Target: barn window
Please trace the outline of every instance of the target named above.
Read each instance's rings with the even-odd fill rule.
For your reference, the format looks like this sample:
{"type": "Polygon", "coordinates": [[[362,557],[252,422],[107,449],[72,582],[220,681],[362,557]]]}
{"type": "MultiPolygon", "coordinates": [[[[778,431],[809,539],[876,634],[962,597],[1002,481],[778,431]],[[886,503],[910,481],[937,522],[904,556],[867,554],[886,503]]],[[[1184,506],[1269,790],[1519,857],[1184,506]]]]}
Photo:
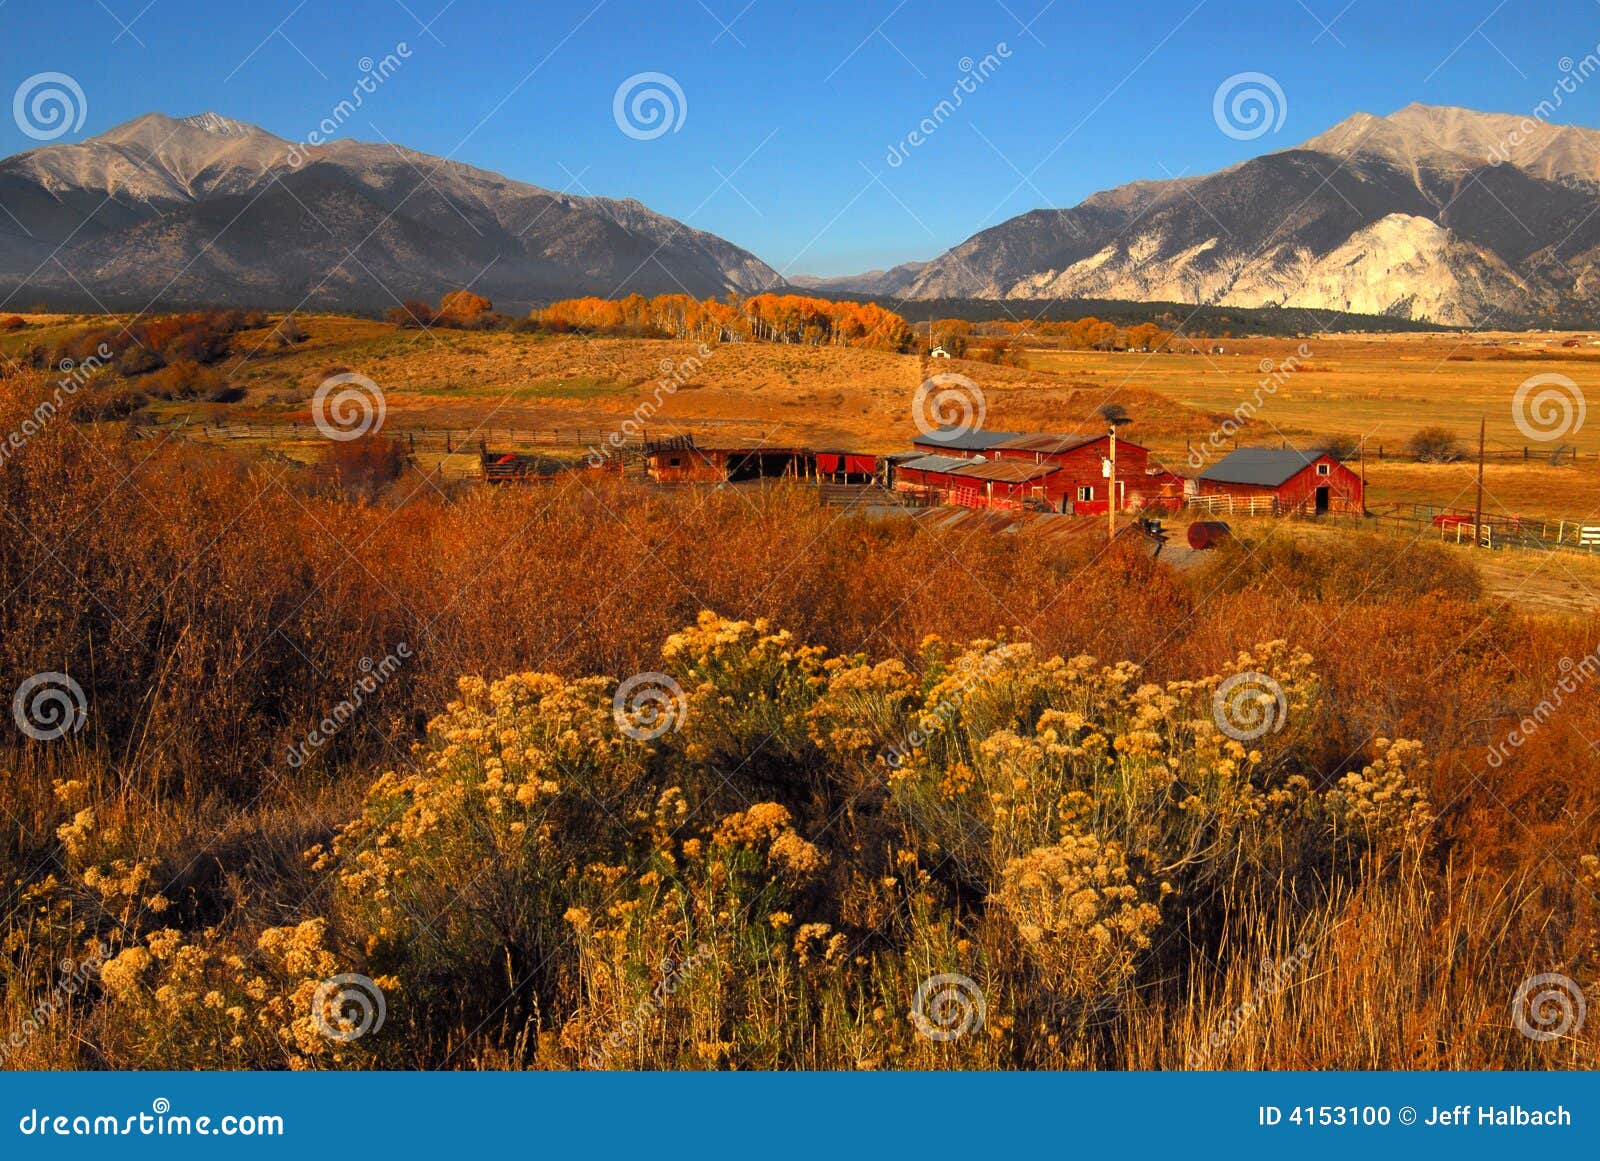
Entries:
{"type": "Polygon", "coordinates": [[[680,467],[682,463],[681,457],[674,456],[669,458],[668,465],[670,467],[680,467]]]}
{"type": "Polygon", "coordinates": [[[1331,465],[1324,463],[1318,463],[1316,470],[1316,474],[1320,476],[1327,476],[1331,474],[1331,465]]]}
{"type": "Polygon", "coordinates": [[[1093,486],[1079,486],[1077,490],[1076,500],[1084,502],[1092,501],[1094,498],[1094,490],[1093,486]]]}

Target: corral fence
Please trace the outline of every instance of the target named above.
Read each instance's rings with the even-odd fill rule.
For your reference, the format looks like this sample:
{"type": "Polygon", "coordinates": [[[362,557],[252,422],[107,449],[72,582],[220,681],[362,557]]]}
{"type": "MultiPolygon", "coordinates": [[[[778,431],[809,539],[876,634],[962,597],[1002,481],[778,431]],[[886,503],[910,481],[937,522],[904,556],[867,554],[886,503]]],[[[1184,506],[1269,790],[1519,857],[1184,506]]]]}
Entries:
{"type": "Polygon", "coordinates": [[[1195,512],[1216,515],[1223,514],[1239,516],[1269,516],[1279,514],[1280,506],[1273,496],[1238,496],[1230,494],[1191,495],[1184,498],[1184,507],[1195,512]]]}
{"type": "MultiPolygon", "coordinates": [[[[1484,449],[1483,458],[1488,463],[1521,463],[1550,466],[1582,466],[1589,464],[1600,466],[1600,451],[1581,451],[1571,444],[1550,445],[1484,449]]],[[[1467,447],[1464,442],[1456,451],[1447,455],[1419,455],[1402,448],[1386,448],[1381,444],[1367,444],[1366,459],[1377,462],[1424,463],[1476,463],[1479,454],[1476,447],[1467,447]]],[[[1218,457],[1243,445],[1236,439],[1226,448],[1217,449],[1212,455],[1218,457]]],[[[1359,463],[1359,457],[1352,454],[1341,461],[1353,468],[1359,463]]],[[[1186,455],[1193,456],[1194,448],[1192,442],[1186,440],[1186,455]]]]}
{"type": "MultiPolygon", "coordinates": [[[[411,451],[449,454],[477,451],[481,443],[493,448],[543,448],[582,451],[607,445],[618,428],[534,428],[510,426],[490,426],[471,428],[410,427],[387,423],[378,432],[406,443],[411,451]]],[[[281,442],[316,441],[326,439],[314,422],[266,423],[225,422],[219,423],[188,420],[165,423],[147,422],[132,429],[138,438],[161,438],[177,434],[199,440],[281,442]]],[[[696,427],[720,433],[735,427],[751,427],[736,420],[696,419],[696,427]]],[[[763,429],[744,437],[764,441],[771,434],[763,429]]],[[[637,445],[641,440],[623,442],[622,447],[637,445]]],[[[707,435],[712,443],[717,436],[707,435]]]]}
{"type": "Polygon", "coordinates": [[[1436,535],[1442,542],[1472,545],[1476,541],[1481,547],[1493,549],[1518,548],[1577,551],[1588,553],[1600,552],[1600,519],[1551,519],[1485,514],[1479,519],[1474,511],[1433,505],[1394,503],[1386,508],[1372,511],[1369,515],[1392,527],[1420,534],[1436,535]]]}

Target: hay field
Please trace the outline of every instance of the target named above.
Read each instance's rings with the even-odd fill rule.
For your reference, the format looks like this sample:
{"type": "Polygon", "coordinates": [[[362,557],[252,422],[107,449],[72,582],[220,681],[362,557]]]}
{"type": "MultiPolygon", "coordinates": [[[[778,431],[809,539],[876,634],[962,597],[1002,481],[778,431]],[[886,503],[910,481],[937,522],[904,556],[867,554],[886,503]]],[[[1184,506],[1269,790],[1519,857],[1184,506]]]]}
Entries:
{"type": "MultiPolygon", "coordinates": [[[[1029,429],[1085,425],[1111,395],[1097,383],[1046,371],[848,348],[768,344],[725,344],[701,349],[690,341],[483,332],[402,330],[388,323],[337,316],[299,316],[309,338],[287,350],[275,345],[265,329],[236,335],[233,355],[221,365],[230,382],[248,390],[243,401],[223,407],[179,401],[151,403],[156,418],[269,422],[309,421],[311,395],[327,376],[349,370],[368,376],[384,390],[390,426],[483,428],[491,434],[528,428],[611,428],[657,394],[663,380],[678,379],[653,421],[663,434],[712,425],[738,438],[764,438],[771,443],[839,444],[877,452],[901,450],[917,431],[912,404],[917,388],[931,373],[953,372],[971,377],[983,389],[987,426],[1029,429]]],[[[1144,436],[1177,446],[1209,429],[1206,418],[1135,385],[1120,389],[1114,396],[1137,415],[1144,436]]],[[[54,328],[0,337],[0,354],[62,337],[54,328]]]]}
{"type": "MultiPolygon", "coordinates": [[[[1217,338],[1224,354],[1180,355],[1033,349],[1028,354],[1029,366],[1115,389],[1126,386],[1149,390],[1219,419],[1247,400],[1280,363],[1304,345],[1310,356],[1266,402],[1242,442],[1269,443],[1337,434],[1365,437],[1370,445],[1398,449],[1419,428],[1439,424],[1455,430],[1464,442],[1475,444],[1479,416],[1486,418],[1489,449],[1551,448],[1527,437],[1513,421],[1512,402],[1519,385],[1534,374],[1566,375],[1588,398],[1600,398],[1600,347],[1588,333],[1484,333],[1312,336],[1301,338],[1217,338]]],[[[1559,440],[1587,453],[1600,452],[1599,419],[1568,433],[1559,440]]]]}
{"type": "MultiPolygon", "coordinates": [[[[1261,367],[1279,365],[1305,343],[1310,352],[1238,434],[1239,443],[1310,445],[1329,435],[1366,436],[1370,506],[1425,504],[1470,509],[1475,501],[1475,464],[1423,465],[1391,458],[1417,428],[1438,423],[1454,429],[1470,452],[1478,415],[1487,417],[1490,450],[1530,447],[1511,415],[1513,395],[1528,375],[1558,373],[1600,398],[1600,350],[1584,335],[1447,334],[1218,339],[1226,354],[1181,355],[1027,349],[1022,368],[846,348],[750,343],[699,348],[694,342],[524,333],[403,330],[385,322],[334,315],[299,315],[307,339],[285,348],[264,328],[239,332],[219,369],[246,394],[238,403],[151,399],[147,412],[161,422],[303,424],[305,440],[272,439],[273,450],[308,461],[327,450],[310,428],[312,394],[326,377],[349,370],[372,378],[384,391],[389,429],[452,428],[475,433],[465,451],[448,460],[449,469],[467,471],[479,436],[495,447],[515,448],[527,432],[556,430],[596,438],[659,399],[647,426],[653,435],[689,431],[737,442],[842,446],[877,452],[900,451],[917,432],[914,395],[930,374],[949,372],[969,377],[982,392],[985,424],[991,428],[1081,430],[1093,424],[1101,403],[1120,402],[1135,419],[1127,433],[1177,470],[1186,471],[1186,447],[1206,440],[1265,380],[1261,367]]],[[[1600,518],[1600,458],[1579,458],[1576,467],[1492,460],[1486,474],[1485,511],[1495,515],[1589,522],[1600,518]]],[[[114,319],[55,316],[0,337],[0,354],[14,357],[114,319]]],[[[1562,438],[1588,457],[1600,454],[1600,416],[1562,438]]],[[[436,467],[445,457],[423,452],[424,467],[436,467]]]]}

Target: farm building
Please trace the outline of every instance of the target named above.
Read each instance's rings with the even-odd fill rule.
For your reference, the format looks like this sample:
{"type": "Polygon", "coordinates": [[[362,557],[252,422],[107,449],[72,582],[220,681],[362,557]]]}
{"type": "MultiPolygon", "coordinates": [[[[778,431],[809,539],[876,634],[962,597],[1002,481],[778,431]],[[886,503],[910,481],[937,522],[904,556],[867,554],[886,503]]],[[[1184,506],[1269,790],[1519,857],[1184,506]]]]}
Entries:
{"type": "MultiPolygon", "coordinates": [[[[1026,507],[1080,515],[1105,514],[1110,492],[1103,465],[1110,453],[1108,434],[1022,433],[945,428],[913,440],[921,456],[892,457],[895,489],[920,494],[935,502],[969,506],[1026,507]]],[[[1116,488],[1118,511],[1181,503],[1181,479],[1150,463],[1148,448],[1125,440],[1117,441],[1116,488]]]]}
{"type": "Polygon", "coordinates": [[[817,479],[837,483],[869,483],[877,478],[879,463],[875,455],[836,450],[818,450],[814,456],[814,468],[817,479]]]}
{"type": "Polygon", "coordinates": [[[1026,507],[1044,508],[1053,511],[1066,511],[1062,469],[1052,464],[1032,464],[1016,460],[996,460],[982,462],[969,462],[949,474],[953,484],[948,496],[951,503],[967,507],[1017,508],[1026,507]]]}
{"type": "Polygon", "coordinates": [[[1289,449],[1239,448],[1201,473],[1198,479],[1199,497],[1227,497],[1230,506],[1244,501],[1252,507],[1265,506],[1276,514],[1365,513],[1362,478],[1341,462],[1327,454],[1289,449]]]}
{"type": "Polygon", "coordinates": [[[675,437],[645,445],[645,462],[649,477],[659,483],[721,483],[727,478],[726,461],[716,452],[696,447],[691,437],[675,437]]]}
{"type": "MultiPolygon", "coordinates": [[[[1109,490],[1102,463],[1110,456],[1109,436],[1105,434],[1032,433],[1013,437],[994,446],[991,452],[992,458],[1005,461],[1023,461],[1057,466],[1061,473],[1051,484],[1055,510],[1084,514],[1105,513],[1109,490]],[[1060,497],[1067,497],[1071,503],[1062,506],[1060,497]]],[[[1149,451],[1141,445],[1119,438],[1117,448],[1117,510],[1143,506],[1149,465],[1149,451]]]]}
{"type": "Polygon", "coordinates": [[[491,452],[480,443],[480,467],[483,480],[491,484],[530,483],[550,481],[571,468],[573,464],[547,457],[514,453],[491,452]]]}
{"type": "Polygon", "coordinates": [[[895,490],[923,496],[931,501],[940,502],[952,487],[952,473],[961,468],[971,465],[974,461],[959,456],[939,454],[918,454],[904,458],[894,457],[892,469],[892,482],[895,490]]]}
{"type": "Polygon", "coordinates": [[[981,455],[1007,440],[1019,437],[1023,433],[995,431],[952,426],[940,428],[920,435],[912,439],[912,447],[924,452],[970,457],[981,455]]]}
{"type": "MultiPolygon", "coordinates": [[[[737,482],[765,478],[810,478],[816,475],[818,455],[807,448],[758,446],[740,447],[700,447],[692,436],[685,435],[647,442],[642,449],[647,475],[656,482],[668,484],[737,482]]],[[[841,471],[843,453],[833,453],[832,467],[841,471]]]]}

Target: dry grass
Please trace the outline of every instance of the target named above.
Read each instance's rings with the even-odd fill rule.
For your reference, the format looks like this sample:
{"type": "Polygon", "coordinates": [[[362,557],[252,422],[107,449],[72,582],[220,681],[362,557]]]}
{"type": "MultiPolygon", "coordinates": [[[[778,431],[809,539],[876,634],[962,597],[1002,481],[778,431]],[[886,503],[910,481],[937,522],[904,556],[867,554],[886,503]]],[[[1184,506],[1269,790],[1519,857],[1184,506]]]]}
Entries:
{"type": "MultiPolygon", "coordinates": [[[[24,1042],[8,1059],[33,1066],[1182,1067],[1259,985],[1262,957],[1305,964],[1205,1061],[1225,1067],[1565,1067],[1595,1063],[1593,1032],[1546,1046],[1507,1029],[1511,992],[1531,973],[1560,970],[1591,990],[1598,977],[1591,856],[1600,850],[1600,800],[1588,738],[1600,736],[1600,692],[1582,683],[1501,762],[1486,756],[1593,648],[1591,619],[1523,613],[1480,592],[1470,553],[1391,537],[1313,530],[1306,545],[1271,540],[1299,526],[1241,527],[1250,541],[1178,573],[1140,554],[869,522],[824,509],[802,488],[663,492],[575,475],[549,487],[443,495],[407,476],[370,501],[352,500],[287,464],[244,462],[212,449],[121,441],[116,430],[56,421],[0,468],[7,535],[0,544],[0,689],[47,669],[72,675],[85,690],[87,725],[55,743],[6,736],[0,790],[7,1034],[24,1042]],[[309,1032],[314,984],[339,971],[366,971],[392,993],[390,1026],[345,1053],[309,1032]],[[1273,674],[1287,689],[1291,728],[1235,749],[1210,726],[1210,688],[1244,666],[1273,674]],[[609,708],[616,677],[648,670],[672,673],[689,702],[685,728],[638,747],[618,739],[609,708]],[[920,982],[950,970],[979,981],[992,1018],[985,1033],[942,1044],[918,1036],[908,1017],[920,982]],[[307,762],[284,758],[400,642],[414,653],[307,762]],[[121,964],[24,1035],[66,955],[80,960],[98,940],[121,964]],[[930,632],[954,644],[1004,636],[1030,647],[970,690],[956,644],[928,646],[930,632]],[[919,708],[947,724],[898,771],[881,754],[919,721],[919,708]],[[668,959],[683,976],[682,1000],[644,1011],[668,959]],[[1091,893],[1070,907],[1047,886],[1065,880],[1091,893]]],[[[0,427],[17,427],[31,386],[11,379],[0,427]]]]}
{"type": "MultiPolygon", "coordinates": [[[[1029,352],[1029,366],[1116,387],[1138,387],[1220,419],[1251,398],[1259,385],[1304,343],[1311,355],[1264,404],[1256,421],[1241,434],[1241,442],[1272,443],[1338,434],[1367,438],[1370,444],[1396,449],[1423,426],[1443,425],[1475,445],[1479,415],[1486,416],[1490,449],[1519,449],[1536,445],[1517,429],[1510,404],[1519,384],[1534,374],[1557,373],[1571,378],[1590,399],[1600,399],[1600,347],[1588,346],[1589,335],[1578,336],[1583,346],[1565,349],[1561,343],[1574,336],[1563,334],[1453,334],[1309,336],[1303,339],[1227,338],[1213,340],[1227,349],[1225,355],[1179,355],[1040,350],[1029,352]]],[[[1565,439],[1584,452],[1600,452],[1600,425],[1588,424],[1565,439]]]]}

